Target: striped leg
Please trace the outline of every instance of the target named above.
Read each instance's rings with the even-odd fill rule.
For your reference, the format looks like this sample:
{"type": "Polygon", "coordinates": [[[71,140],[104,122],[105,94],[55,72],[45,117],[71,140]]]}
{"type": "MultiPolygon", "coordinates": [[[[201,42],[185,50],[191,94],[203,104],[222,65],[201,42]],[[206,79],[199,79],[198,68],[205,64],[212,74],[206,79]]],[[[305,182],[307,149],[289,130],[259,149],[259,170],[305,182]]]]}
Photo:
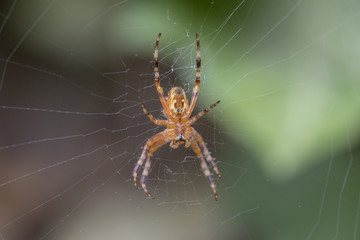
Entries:
{"type": "Polygon", "coordinates": [[[197,114],[197,115],[190,119],[190,124],[192,124],[202,117],[204,115],[209,112],[209,111],[220,103],[220,101],[217,101],[217,102],[211,105],[210,107],[206,108],[202,111],[197,114]]]}
{"type": "Polygon", "coordinates": [[[146,144],[138,161],[135,167],[134,166],[133,175],[133,179],[134,187],[137,188],[138,188],[137,183],[137,177],[139,169],[142,166],[146,156],[147,156],[149,148],[151,145],[151,143],[149,143],[151,139],[146,143],[146,144]]]}
{"type": "Polygon", "coordinates": [[[140,180],[141,184],[141,185],[146,194],[151,198],[154,199],[154,196],[151,195],[147,189],[145,182],[146,179],[148,175],[151,164],[151,156],[149,155],[148,154],[144,170],[142,174],[141,181],[140,180]]]}
{"type": "Polygon", "coordinates": [[[207,161],[211,166],[219,178],[221,178],[220,172],[219,171],[214,160],[211,156],[210,152],[209,152],[203,139],[199,133],[194,129],[193,129],[196,141],[197,141],[200,146],[205,157],[207,161]]]}
{"type": "Polygon", "coordinates": [[[200,164],[205,176],[208,180],[210,184],[210,186],[214,194],[216,201],[218,198],[218,197],[215,185],[210,173],[209,169],[206,163],[199,147],[199,146],[196,141],[192,141],[191,145],[193,150],[198,156],[198,157],[200,164]]]}
{"type": "Polygon", "coordinates": [[[190,105],[185,117],[189,118],[191,114],[194,109],[196,103],[199,90],[200,86],[200,78],[201,64],[200,45],[199,38],[198,34],[196,34],[197,48],[196,68],[196,75],[195,86],[193,90],[193,93],[190,105]]]}
{"type": "Polygon", "coordinates": [[[166,98],[165,98],[163,89],[160,85],[159,74],[158,52],[158,48],[159,42],[161,35],[161,33],[159,33],[157,38],[154,52],[154,67],[155,83],[156,87],[160,100],[161,103],[163,107],[165,114],[169,118],[172,116],[169,108],[166,103],[166,98]]]}
{"type": "Polygon", "coordinates": [[[157,134],[149,139],[146,143],[143,150],[141,155],[133,171],[133,180],[135,188],[137,188],[137,177],[139,169],[143,164],[145,159],[148,155],[150,147],[155,144],[160,143],[161,143],[164,141],[166,141],[165,133],[163,132],[161,132],[157,134]]]}
{"type": "Polygon", "coordinates": [[[153,117],[152,114],[149,113],[145,107],[144,104],[141,104],[141,106],[145,114],[146,115],[147,115],[152,122],[157,125],[167,125],[168,121],[166,120],[158,120],[153,117]]]}
{"type": "Polygon", "coordinates": [[[148,196],[153,199],[155,197],[151,195],[147,189],[145,182],[147,177],[148,176],[151,165],[151,160],[154,152],[166,143],[169,141],[165,138],[163,138],[158,142],[156,143],[150,148],[145,165],[142,175],[141,180],[141,185],[143,189],[148,196]]]}

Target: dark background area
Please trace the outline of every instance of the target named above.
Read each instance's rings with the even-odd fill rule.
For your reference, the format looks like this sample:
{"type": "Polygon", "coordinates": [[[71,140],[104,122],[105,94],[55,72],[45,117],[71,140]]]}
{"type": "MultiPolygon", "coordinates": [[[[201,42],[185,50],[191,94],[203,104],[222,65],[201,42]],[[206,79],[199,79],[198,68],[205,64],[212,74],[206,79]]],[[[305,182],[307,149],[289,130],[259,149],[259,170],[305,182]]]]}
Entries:
{"type": "Polygon", "coordinates": [[[360,3],[353,1],[196,1],[15,1],[0,2],[0,240],[36,239],[250,239],[358,239],[360,206],[359,175],[359,105],[360,101],[359,40],[360,3]],[[159,55],[161,83],[166,92],[173,86],[182,86],[190,99],[195,77],[195,32],[200,34],[203,69],[199,97],[195,113],[220,99],[222,103],[194,125],[204,138],[223,176],[220,180],[214,177],[220,199],[215,202],[210,188],[192,151],[183,147],[175,150],[165,146],[156,152],[147,185],[156,199],[148,199],[142,189],[134,189],[131,178],[132,170],[147,139],[163,129],[153,124],[142,112],[140,104],[144,103],[155,118],[163,118],[153,79],[152,56],[157,32],[162,32],[159,55]]]}

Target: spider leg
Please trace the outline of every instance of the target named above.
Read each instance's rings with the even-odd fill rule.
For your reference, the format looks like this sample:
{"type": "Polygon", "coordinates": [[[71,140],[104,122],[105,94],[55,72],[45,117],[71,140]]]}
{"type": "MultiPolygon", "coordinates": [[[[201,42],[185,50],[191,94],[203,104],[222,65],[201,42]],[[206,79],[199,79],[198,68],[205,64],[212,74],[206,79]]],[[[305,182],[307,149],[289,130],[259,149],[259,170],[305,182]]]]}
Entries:
{"type": "Polygon", "coordinates": [[[148,153],[147,159],[145,165],[144,171],[143,171],[141,179],[141,183],[142,187],[145,192],[150,198],[154,199],[154,196],[151,195],[147,189],[145,182],[146,178],[148,175],[149,170],[151,165],[151,157],[148,153]]]}
{"type": "Polygon", "coordinates": [[[154,198],[148,191],[145,184],[146,176],[147,178],[150,169],[151,163],[151,158],[154,152],[159,148],[169,141],[169,140],[166,136],[165,131],[159,133],[152,137],[147,141],[140,157],[133,171],[133,179],[135,188],[137,188],[137,177],[139,169],[143,164],[146,157],[146,161],[144,169],[142,174],[141,181],[141,185],[146,194],[151,198],[154,198]]]}
{"type": "Polygon", "coordinates": [[[219,178],[221,178],[221,175],[218,169],[214,160],[211,156],[210,152],[209,152],[203,139],[199,133],[194,129],[193,130],[195,137],[196,140],[200,146],[205,157],[207,161],[211,166],[219,178]]]}
{"type": "Polygon", "coordinates": [[[157,38],[154,52],[154,68],[155,84],[159,97],[161,103],[163,107],[164,111],[168,118],[169,118],[172,116],[169,108],[167,104],[166,103],[166,98],[165,98],[163,89],[160,85],[159,74],[158,52],[158,47],[161,34],[162,33],[159,33],[157,38]]]}
{"type": "Polygon", "coordinates": [[[145,159],[148,155],[150,147],[155,144],[158,143],[162,143],[163,141],[167,142],[166,140],[165,131],[164,131],[155,135],[148,140],[145,145],[141,155],[134,168],[133,173],[133,180],[135,188],[137,188],[137,177],[139,169],[143,164],[145,159]]]}
{"type": "Polygon", "coordinates": [[[187,112],[185,116],[185,118],[189,118],[195,106],[200,86],[200,78],[201,64],[200,45],[199,38],[198,34],[196,34],[197,48],[196,68],[196,75],[195,86],[193,90],[193,92],[191,102],[187,112]]]}
{"type": "Polygon", "coordinates": [[[151,139],[146,143],[146,144],[138,161],[135,167],[134,166],[133,175],[133,179],[134,187],[137,188],[138,188],[137,183],[137,177],[139,169],[143,164],[144,161],[149,149],[148,144],[151,139]]]}
{"type": "Polygon", "coordinates": [[[218,197],[215,185],[210,173],[209,169],[205,161],[198,144],[196,141],[192,141],[191,145],[193,150],[198,156],[198,158],[200,162],[201,167],[204,173],[204,174],[208,180],[210,184],[210,186],[214,194],[216,201],[218,198],[218,197]]]}
{"type": "Polygon", "coordinates": [[[210,107],[205,108],[204,110],[200,112],[195,116],[190,119],[189,123],[192,124],[202,117],[204,115],[209,112],[209,111],[220,103],[220,100],[218,101],[210,106],[210,107]]]}
{"type": "Polygon", "coordinates": [[[143,189],[148,196],[153,199],[155,197],[151,195],[147,189],[145,182],[147,177],[148,176],[151,165],[151,159],[153,155],[154,152],[166,143],[169,141],[165,138],[163,138],[163,139],[151,146],[151,147],[147,156],[147,158],[144,169],[142,174],[141,181],[141,185],[143,189]]]}
{"type": "Polygon", "coordinates": [[[141,104],[141,106],[145,114],[146,115],[147,115],[152,122],[157,125],[167,125],[168,121],[166,120],[158,120],[153,117],[153,115],[148,112],[144,105],[145,104],[141,104]]]}

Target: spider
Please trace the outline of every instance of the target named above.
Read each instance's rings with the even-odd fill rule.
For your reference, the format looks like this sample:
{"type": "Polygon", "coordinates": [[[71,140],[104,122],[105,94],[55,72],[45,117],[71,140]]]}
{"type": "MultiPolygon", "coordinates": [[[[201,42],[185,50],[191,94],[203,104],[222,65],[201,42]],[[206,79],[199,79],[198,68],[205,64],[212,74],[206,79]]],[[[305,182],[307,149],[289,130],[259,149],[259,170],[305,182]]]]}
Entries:
{"type": "Polygon", "coordinates": [[[159,78],[158,47],[161,34],[160,32],[156,40],[154,55],[154,68],[155,84],[163,109],[164,114],[168,120],[160,120],[156,119],[148,112],[143,103],[141,106],[145,114],[155,125],[166,125],[167,129],[156,134],[147,141],[144,147],[141,155],[133,171],[133,179],[135,188],[137,188],[137,177],[139,169],[143,164],[146,158],[145,166],[140,180],[142,188],[150,198],[154,198],[146,188],[145,181],[149,173],[153,153],[166,143],[170,142],[170,147],[176,149],[179,145],[184,144],[187,149],[190,145],[197,155],[203,172],[208,180],[216,201],[218,197],[213,179],[212,178],[206,161],[209,163],[219,178],[221,178],[219,171],[213,159],[210,154],[202,137],[191,125],[221,102],[219,100],[190,119],[190,117],[195,106],[200,86],[200,76],[201,62],[199,37],[196,33],[197,50],[196,67],[196,78],[191,100],[190,105],[186,97],[185,92],[181,87],[173,87],[166,98],[164,92],[160,84],[159,78]]]}

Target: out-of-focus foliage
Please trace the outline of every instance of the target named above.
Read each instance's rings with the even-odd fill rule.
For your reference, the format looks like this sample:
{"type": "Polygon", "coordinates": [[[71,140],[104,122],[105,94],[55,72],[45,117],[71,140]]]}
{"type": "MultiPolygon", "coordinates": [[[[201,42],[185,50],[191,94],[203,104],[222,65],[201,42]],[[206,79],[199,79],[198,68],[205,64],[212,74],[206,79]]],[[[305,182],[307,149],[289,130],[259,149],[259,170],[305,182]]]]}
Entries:
{"type": "MultiPolygon", "coordinates": [[[[222,113],[221,129],[238,133],[232,137],[254,153],[261,162],[263,170],[271,177],[281,179],[294,176],[323,157],[330,148],[341,150],[347,147],[344,134],[354,139],[358,137],[360,117],[359,98],[360,80],[360,69],[357,64],[360,62],[359,1],[347,1],[341,4],[334,0],[330,1],[321,0],[316,2],[300,1],[255,2],[251,1],[238,2],[230,1],[220,2],[194,1],[144,1],[135,4],[127,1],[119,2],[110,8],[104,3],[92,1],[85,6],[70,1],[63,7],[50,12],[51,16],[50,21],[62,31],[43,29],[39,26],[37,30],[42,37],[77,52],[96,58],[96,49],[89,49],[90,42],[103,39],[110,51],[126,53],[141,52],[151,57],[154,39],[158,32],[164,33],[161,45],[173,50],[178,48],[185,35],[193,41],[195,32],[200,32],[203,52],[203,80],[202,88],[206,91],[217,89],[214,94],[204,96],[200,101],[207,103],[219,98],[223,101],[218,108],[222,113]],[[92,36],[81,34],[82,38],[74,37],[92,28],[99,28],[96,35],[92,36]],[[107,24],[99,26],[99,22],[104,22],[105,17],[107,24]]],[[[24,7],[22,17],[34,12],[27,12],[24,7]]],[[[186,64],[182,59],[177,64],[186,64]]]]}
{"type": "Polygon", "coordinates": [[[237,9],[238,3],[227,1],[228,8],[216,3],[210,8],[204,8],[204,2],[196,3],[185,2],[180,5],[176,2],[148,2],[142,5],[134,6],[132,10],[124,9],[111,24],[107,33],[114,45],[121,40],[129,45],[117,46],[123,49],[137,47],[151,53],[152,49],[148,42],[152,42],[157,32],[164,32],[162,46],[175,42],[172,47],[176,49],[176,39],[184,35],[184,31],[188,31],[188,37],[192,40],[195,32],[201,32],[204,65],[203,70],[205,78],[202,87],[203,91],[217,90],[210,95],[204,95],[201,101],[208,103],[219,98],[223,101],[219,106],[222,116],[221,128],[229,132],[238,133],[233,135],[234,139],[253,152],[261,162],[263,170],[270,176],[279,180],[295,176],[327,155],[330,148],[339,151],[347,148],[347,133],[350,139],[358,138],[360,115],[359,103],[360,71],[358,64],[360,60],[360,33],[357,29],[360,23],[359,11],[360,3],[355,1],[339,4],[335,1],[321,1],[314,2],[302,1],[254,2],[245,2],[237,9]],[[163,19],[164,15],[157,12],[168,12],[168,19],[163,19]],[[157,27],[142,29],[147,24],[157,27]],[[129,26],[124,29],[124,22],[129,26]]]}
{"type": "MultiPolygon", "coordinates": [[[[108,59],[114,56],[118,59],[142,58],[150,66],[155,39],[159,31],[163,33],[160,45],[160,73],[164,74],[163,68],[175,67],[178,75],[184,72],[184,77],[180,77],[190,97],[195,75],[185,71],[195,65],[195,50],[183,53],[183,46],[195,46],[195,32],[200,34],[202,60],[202,83],[197,106],[206,107],[217,100],[222,102],[214,110],[215,130],[232,142],[215,153],[224,178],[216,181],[221,198],[214,208],[202,202],[195,208],[206,209],[204,217],[211,225],[199,218],[194,219],[193,229],[198,230],[199,221],[203,223],[201,232],[218,233],[218,238],[249,233],[244,239],[354,239],[358,226],[358,150],[360,111],[360,2],[353,0],[340,1],[330,0],[307,1],[303,0],[253,1],[92,1],[55,1],[43,16],[44,7],[49,3],[35,4],[31,0],[17,5],[9,23],[13,26],[10,37],[18,40],[5,42],[9,45],[0,49],[2,56],[9,56],[19,42],[17,53],[32,52],[38,62],[31,59],[21,60],[17,67],[32,74],[43,70],[41,61],[58,61],[56,66],[67,66],[62,69],[44,69],[53,75],[60,76],[60,84],[66,82],[64,74],[73,71],[71,61],[85,69],[71,84],[71,90],[77,89],[77,80],[83,88],[103,78],[102,72],[112,72],[114,68],[106,68],[107,64],[119,64],[108,59]],[[29,30],[23,42],[19,40],[29,30]],[[33,29],[34,19],[39,21],[33,29]],[[231,166],[241,166],[242,171],[231,166]]],[[[152,206],[158,202],[147,202],[143,205],[131,198],[124,200],[132,189],[117,195],[125,202],[118,204],[118,198],[99,222],[97,213],[91,223],[85,221],[84,227],[102,234],[100,223],[111,223],[111,229],[120,230],[118,218],[122,218],[121,227],[135,226],[144,213],[155,221],[150,224],[155,239],[160,232],[164,234],[164,221],[181,234],[185,225],[167,221],[168,209],[152,206]],[[114,205],[119,207],[113,218],[109,218],[114,205]],[[139,205],[149,211],[133,213],[139,205]]],[[[63,111],[82,106],[83,102],[72,102],[65,93],[59,101],[63,111]]],[[[145,74],[132,65],[133,76],[125,79],[126,91],[135,86],[152,86],[148,83],[130,84],[126,82],[145,74]]],[[[134,154],[121,163],[114,161],[112,168],[128,168],[138,158],[134,154]]],[[[35,211],[48,201],[39,198],[26,210],[19,211],[26,219],[28,209],[35,211]]],[[[56,226],[79,219],[71,216],[57,221],[48,228],[59,230],[56,226]]],[[[70,212],[88,201],[87,195],[65,209],[70,212]]],[[[60,166],[65,158],[52,165],[59,176],[67,175],[60,166]]],[[[65,194],[49,195],[58,203],[65,194]]],[[[116,70],[125,74],[129,69],[120,65],[116,70]]],[[[132,145],[133,136],[128,135],[122,138],[128,140],[127,144],[132,145]]],[[[65,232],[83,237],[79,230],[65,232]]],[[[42,165],[26,171],[46,170],[42,165]]],[[[76,180],[67,181],[66,187],[76,185],[76,180]]],[[[44,90],[39,102],[48,100],[44,90]]],[[[12,81],[8,70],[4,83],[12,81]]],[[[102,205],[95,201],[89,211],[102,205]]],[[[46,139],[53,135],[45,133],[40,139],[46,139]]],[[[81,169],[90,162],[83,161],[81,169]]],[[[91,144],[84,140],[84,148],[91,144]]],[[[115,194],[109,182],[110,193],[115,194]]],[[[105,224],[105,234],[110,224],[105,224]]],[[[151,67],[147,74],[152,77],[151,67]]],[[[8,35],[5,30],[0,37],[8,35]]],[[[131,125],[133,129],[142,124],[131,125]]],[[[11,179],[19,176],[12,173],[11,179]]],[[[66,147],[60,151],[67,153],[66,147]]],[[[97,190],[101,184],[95,183],[97,190]]]]}

